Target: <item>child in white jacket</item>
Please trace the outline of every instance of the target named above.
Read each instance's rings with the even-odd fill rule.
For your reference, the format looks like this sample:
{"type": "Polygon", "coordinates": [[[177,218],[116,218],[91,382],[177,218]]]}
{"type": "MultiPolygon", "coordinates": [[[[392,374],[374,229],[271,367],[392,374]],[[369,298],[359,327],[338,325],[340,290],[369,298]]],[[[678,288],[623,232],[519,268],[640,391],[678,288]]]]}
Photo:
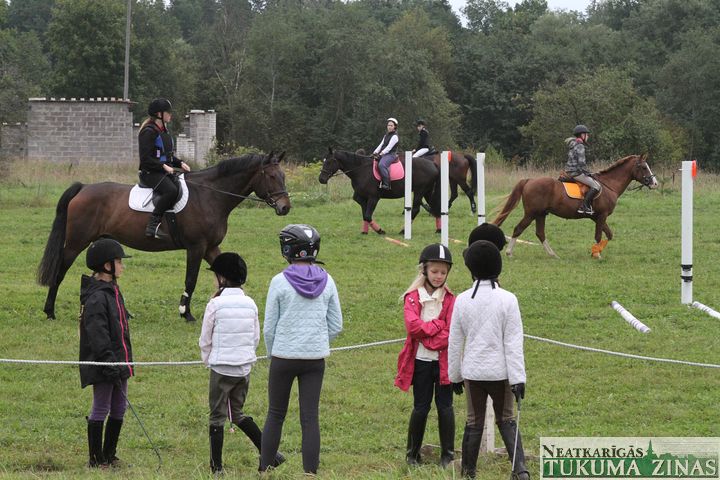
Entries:
{"type": "Polygon", "coordinates": [[[466,424],[462,446],[462,476],[475,478],[477,461],[484,424],[487,396],[491,396],[498,427],[507,447],[511,462],[514,450],[516,452],[514,474],[520,480],[529,480],[519,433],[515,444],[517,425],[514,420],[502,420],[506,401],[505,382],[509,381],[516,399],[523,398],[526,379],[523,349],[523,328],[518,302],[514,294],[503,289],[497,284],[502,268],[502,262],[499,250],[493,243],[485,240],[477,240],[464,252],[464,260],[473,277],[473,286],[457,296],[451,321],[448,351],[449,377],[452,382],[464,382],[470,401],[474,422],[466,424]]]}
{"type": "MultiPolygon", "coordinates": [[[[217,255],[210,268],[215,274],[218,289],[206,306],[199,343],[203,363],[210,368],[209,393],[210,416],[209,421],[209,432],[211,452],[211,469],[213,473],[223,473],[222,456],[225,422],[229,413],[231,422],[237,425],[248,437],[259,451],[261,447],[261,432],[253,418],[244,414],[243,409],[248,390],[250,371],[256,360],[256,350],[260,337],[258,309],[254,301],[241,288],[247,277],[247,265],[239,254],[227,252],[217,255]]],[[[275,464],[281,464],[285,459],[279,452],[275,458],[275,464]]]]}

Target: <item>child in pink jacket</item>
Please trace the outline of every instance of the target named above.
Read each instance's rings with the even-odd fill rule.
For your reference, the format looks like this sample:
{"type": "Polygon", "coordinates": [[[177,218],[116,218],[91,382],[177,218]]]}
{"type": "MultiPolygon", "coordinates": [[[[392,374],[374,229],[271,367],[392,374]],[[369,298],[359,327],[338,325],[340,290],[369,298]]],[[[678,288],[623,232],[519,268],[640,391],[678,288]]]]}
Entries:
{"type": "Polygon", "coordinates": [[[455,297],[445,284],[452,265],[451,252],[442,244],[433,244],[426,247],[420,255],[418,276],[404,294],[404,315],[407,337],[398,359],[398,372],[394,384],[405,392],[413,385],[414,407],[410,417],[408,432],[406,462],[411,465],[420,464],[420,452],[428,414],[434,397],[438,412],[439,430],[441,449],[441,465],[445,468],[454,458],[454,446],[455,426],[452,400],[453,386],[448,377],[448,361],[447,352],[450,322],[455,297]]]}

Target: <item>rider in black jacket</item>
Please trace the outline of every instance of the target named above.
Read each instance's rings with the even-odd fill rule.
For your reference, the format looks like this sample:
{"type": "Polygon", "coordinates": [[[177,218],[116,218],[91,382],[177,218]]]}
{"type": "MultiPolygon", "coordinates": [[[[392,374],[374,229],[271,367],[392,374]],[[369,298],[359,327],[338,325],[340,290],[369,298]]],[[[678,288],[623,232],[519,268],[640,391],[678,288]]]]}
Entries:
{"type": "Polygon", "coordinates": [[[139,168],[139,178],[141,185],[152,188],[161,194],[156,201],[154,210],[147,225],[145,235],[149,237],[162,238],[159,234],[159,229],[163,213],[172,207],[178,196],[179,188],[177,180],[173,174],[173,166],[189,173],[190,168],[187,164],[174,157],[173,140],[167,129],[166,124],[170,122],[172,117],[172,106],[168,99],[160,98],[152,101],[148,108],[149,118],[145,120],[141,126],[138,138],[140,163],[139,168]]]}

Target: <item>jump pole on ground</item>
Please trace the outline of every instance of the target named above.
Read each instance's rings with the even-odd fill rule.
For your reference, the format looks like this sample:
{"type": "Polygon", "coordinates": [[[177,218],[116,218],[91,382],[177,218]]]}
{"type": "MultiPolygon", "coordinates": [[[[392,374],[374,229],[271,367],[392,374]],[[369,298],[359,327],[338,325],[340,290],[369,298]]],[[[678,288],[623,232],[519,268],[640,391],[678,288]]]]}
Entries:
{"type": "Polygon", "coordinates": [[[477,154],[477,167],[476,184],[477,200],[476,204],[478,220],[478,226],[486,222],[485,211],[486,207],[485,202],[485,153],[479,152],[477,154]]]}
{"type": "Polygon", "coordinates": [[[410,240],[412,236],[412,152],[408,151],[405,151],[405,186],[404,209],[404,239],[410,240]]]}
{"type": "Polygon", "coordinates": [[[441,204],[440,208],[441,220],[441,243],[448,248],[449,242],[449,226],[448,207],[449,197],[448,193],[449,187],[449,160],[450,152],[444,150],[441,154],[440,174],[441,184],[441,204]]]}

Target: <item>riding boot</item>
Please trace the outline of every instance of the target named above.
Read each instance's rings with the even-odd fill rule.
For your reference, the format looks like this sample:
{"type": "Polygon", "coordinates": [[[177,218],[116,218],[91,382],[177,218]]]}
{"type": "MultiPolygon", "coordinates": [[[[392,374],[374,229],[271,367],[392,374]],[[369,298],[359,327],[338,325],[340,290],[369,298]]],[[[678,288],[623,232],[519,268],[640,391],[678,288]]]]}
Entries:
{"type": "Polygon", "coordinates": [[[454,459],[455,420],[453,406],[438,410],[438,423],[441,451],[441,456],[440,460],[442,468],[446,468],[454,459]]]}
{"type": "Polygon", "coordinates": [[[146,227],[145,234],[146,237],[153,237],[157,239],[163,238],[159,231],[160,226],[162,218],[162,215],[160,215],[153,213],[150,218],[146,227]]]}
{"type": "Polygon", "coordinates": [[[211,455],[210,467],[212,472],[218,474],[223,472],[222,457],[224,434],[224,426],[218,426],[210,425],[209,432],[211,455]]]}
{"type": "Polygon", "coordinates": [[[93,468],[103,467],[105,462],[102,451],[102,444],[103,438],[102,438],[104,422],[87,419],[87,432],[89,452],[89,456],[88,467],[93,468]]]}
{"type": "Polygon", "coordinates": [[[120,433],[123,423],[123,419],[118,419],[108,418],[106,423],[105,434],[103,449],[103,455],[106,464],[113,467],[119,467],[121,463],[115,454],[120,433]]]}
{"type": "Polygon", "coordinates": [[[511,463],[513,462],[513,453],[515,453],[515,460],[513,472],[513,478],[519,480],[529,480],[529,473],[525,464],[525,456],[520,433],[517,429],[517,425],[514,419],[498,422],[498,426],[511,463]],[[515,445],[515,439],[517,431],[517,445],[515,445]]]}
{"type": "Polygon", "coordinates": [[[420,451],[422,444],[427,418],[427,413],[423,414],[419,413],[414,409],[411,414],[408,428],[407,449],[406,460],[409,465],[416,465],[420,464],[420,451]]]}
{"type": "Polygon", "coordinates": [[[582,206],[578,209],[578,213],[582,213],[590,215],[594,213],[591,203],[595,195],[597,194],[598,190],[594,188],[590,188],[586,193],[584,197],[582,206]]]}
{"type": "Polygon", "coordinates": [[[483,426],[469,425],[466,424],[463,437],[461,467],[461,475],[464,477],[474,479],[476,476],[477,459],[479,454],[483,431],[483,426]]]}
{"type": "Polygon", "coordinates": [[[390,180],[383,177],[380,184],[379,188],[383,190],[391,190],[390,180]]]}
{"type": "MultiPolygon", "coordinates": [[[[252,442],[259,452],[261,452],[261,445],[262,433],[258,426],[254,421],[252,417],[246,416],[239,421],[235,422],[239,428],[252,442]]],[[[285,457],[279,452],[277,452],[274,461],[271,466],[276,467],[285,462],[285,457]]]]}

